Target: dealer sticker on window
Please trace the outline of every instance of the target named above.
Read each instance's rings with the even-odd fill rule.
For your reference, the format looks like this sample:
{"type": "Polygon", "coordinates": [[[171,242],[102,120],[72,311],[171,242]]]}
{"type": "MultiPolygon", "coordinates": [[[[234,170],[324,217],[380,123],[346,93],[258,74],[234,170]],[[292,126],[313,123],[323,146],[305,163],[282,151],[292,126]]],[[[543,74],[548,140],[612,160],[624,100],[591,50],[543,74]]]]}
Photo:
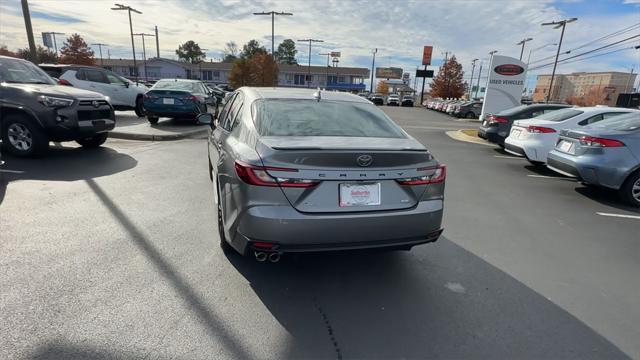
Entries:
{"type": "Polygon", "coordinates": [[[374,206],[381,204],[380,197],[380,183],[344,183],[339,185],[339,203],[340,207],[374,206]]]}

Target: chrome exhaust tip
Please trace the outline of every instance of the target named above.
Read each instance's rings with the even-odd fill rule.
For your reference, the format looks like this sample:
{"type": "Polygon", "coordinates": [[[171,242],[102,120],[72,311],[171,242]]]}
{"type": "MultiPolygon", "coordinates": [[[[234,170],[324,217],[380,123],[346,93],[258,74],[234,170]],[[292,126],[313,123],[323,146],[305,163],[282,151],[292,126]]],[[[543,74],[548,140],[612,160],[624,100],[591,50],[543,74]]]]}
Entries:
{"type": "Polygon", "coordinates": [[[262,252],[260,252],[256,251],[255,253],[254,251],[255,258],[258,262],[262,262],[266,261],[268,256],[266,253],[262,252]]]}
{"type": "Polygon", "coordinates": [[[281,255],[279,253],[275,252],[270,254],[269,254],[268,258],[270,262],[275,263],[280,261],[281,257],[281,255]]]}

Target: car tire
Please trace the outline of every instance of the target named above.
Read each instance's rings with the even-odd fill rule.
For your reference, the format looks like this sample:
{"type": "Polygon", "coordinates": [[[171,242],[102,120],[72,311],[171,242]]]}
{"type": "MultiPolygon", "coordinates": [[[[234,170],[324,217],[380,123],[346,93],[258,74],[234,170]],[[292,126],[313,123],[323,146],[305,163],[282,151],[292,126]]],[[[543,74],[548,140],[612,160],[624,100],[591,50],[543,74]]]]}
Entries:
{"type": "Polygon", "coordinates": [[[49,141],[45,133],[38,124],[26,115],[17,114],[7,115],[4,119],[1,131],[1,135],[4,148],[10,153],[16,156],[23,157],[35,157],[43,155],[48,149],[48,145],[49,141]]]}
{"type": "Polygon", "coordinates": [[[159,120],[159,117],[155,116],[147,116],[148,122],[153,125],[157,124],[159,120]]]}
{"type": "Polygon", "coordinates": [[[474,113],[473,112],[469,112],[464,116],[468,119],[472,119],[476,117],[474,113]]]}
{"type": "Polygon", "coordinates": [[[136,115],[139,117],[144,117],[146,113],[145,109],[144,108],[143,98],[140,96],[136,98],[135,106],[134,110],[136,115]]]}
{"type": "Polygon", "coordinates": [[[108,133],[106,131],[105,133],[101,133],[96,135],[92,137],[80,139],[76,140],[77,143],[86,148],[95,148],[100,146],[105,143],[108,137],[108,133]]]}
{"type": "Polygon", "coordinates": [[[622,198],[625,202],[631,205],[636,207],[640,207],[640,170],[637,170],[628,177],[619,191],[622,198]]]}
{"type": "Polygon", "coordinates": [[[220,247],[224,254],[230,254],[235,251],[231,245],[227,242],[226,237],[224,233],[224,222],[222,214],[222,208],[220,194],[219,190],[216,190],[218,194],[217,213],[217,224],[220,241],[220,247]]]}

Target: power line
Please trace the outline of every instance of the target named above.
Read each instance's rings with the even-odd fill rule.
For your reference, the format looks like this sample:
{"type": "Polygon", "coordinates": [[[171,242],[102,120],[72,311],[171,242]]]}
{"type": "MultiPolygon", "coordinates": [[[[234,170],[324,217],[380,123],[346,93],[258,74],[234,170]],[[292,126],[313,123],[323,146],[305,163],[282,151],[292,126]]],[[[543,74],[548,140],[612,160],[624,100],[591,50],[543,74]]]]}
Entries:
{"type": "MultiPolygon", "coordinates": [[[[608,48],[627,41],[640,37],[640,34],[633,36],[601,47],[584,52],[583,53],[568,57],[563,59],[558,62],[562,63],[568,60],[583,56],[603,49],[608,48]]],[[[533,70],[548,66],[553,65],[553,63],[548,63],[546,64],[537,66],[530,69],[531,70],[533,70]]]]}
{"type": "MultiPolygon", "coordinates": [[[[597,42],[621,35],[624,33],[629,32],[633,30],[637,27],[640,28],[640,23],[635,24],[608,34],[601,37],[579,46],[569,50],[562,53],[564,54],[568,54],[574,51],[588,46],[597,42]]],[[[530,64],[534,64],[556,57],[552,55],[547,57],[535,60],[530,62],[530,64]]]]}

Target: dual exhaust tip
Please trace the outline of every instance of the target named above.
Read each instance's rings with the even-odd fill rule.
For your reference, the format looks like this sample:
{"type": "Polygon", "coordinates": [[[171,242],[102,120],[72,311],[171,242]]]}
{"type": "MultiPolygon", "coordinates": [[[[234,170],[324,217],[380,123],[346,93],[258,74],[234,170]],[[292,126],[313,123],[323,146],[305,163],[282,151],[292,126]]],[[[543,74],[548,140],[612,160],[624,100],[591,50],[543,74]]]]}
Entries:
{"type": "Polygon", "coordinates": [[[268,260],[273,263],[275,263],[279,262],[281,258],[281,254],[277,252],[272,252],[268,253],[259,251],[255,251],[254,253],[256,261],[260,262],[264,262],[268,260]]]}

